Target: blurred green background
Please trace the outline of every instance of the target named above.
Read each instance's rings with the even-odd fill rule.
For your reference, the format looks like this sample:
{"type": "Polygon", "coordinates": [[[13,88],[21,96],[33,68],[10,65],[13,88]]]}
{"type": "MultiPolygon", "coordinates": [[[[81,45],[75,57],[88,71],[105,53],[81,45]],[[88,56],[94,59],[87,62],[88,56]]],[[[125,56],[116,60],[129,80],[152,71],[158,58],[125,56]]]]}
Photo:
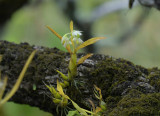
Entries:
{"type": "MultiPolygon", "coordinates": [[[[130,10],[125,2],[123,7],[118,10],[114,10],[109,13],[104,12],[111,8],[111,4],[105,7],[105,9],[101,11],[105,13],[99,17],[100,13],[94,14],[99,9],[104,7],[104,4],[110,3],[118,0],[71,0],[75,2],[75,10],[73,14],[79,22],[84,23],[84,30],[85,28],[85,24],[88,24],[88,22],[92,22],[90,33],[93,36],[103,36],[108,38],[99,42],[95,46],[95,53],[109,55],[118,58],[124,58],[131,61],[137,65],[141,65],[148,68],[160,66],[160,56],[159,52],[160,46],[160,22],[159,24],[160,17],[160,13],[158,10],[145,8],[139,5],[135,6],[130,10]],[[97,19],[93,18],[99,16],[97,19]]],[[[62,50],[64,50],[57,37],[50,32],[46,27],[47,25],[55,29],[62,36],[69,31],[69,23],[71,19],[70,14],[66,13],[67,9],[67,5],[68,0],[41,0],[37,4],[37,0],[29,0],[29,2],[22,7],[17,10],[6,23],[0,36],[1,39],[16,43],[27,42],[33,45],[43,46],[50,47],[56,47],[62,50]]],[[[37,108],[32,108],[26,105],[20,105],[12,103],[6,103],[5,106],[6,116],[52,116],[49,114],[41,111],[37,108]]],[[[112,4],[112,7],[117,7],[112,4]]],[[[123,1],[129,1],[127,0],[121,0],[123,1]]],[[[78,27],[75,28],[79,29],[78,27]]]]}

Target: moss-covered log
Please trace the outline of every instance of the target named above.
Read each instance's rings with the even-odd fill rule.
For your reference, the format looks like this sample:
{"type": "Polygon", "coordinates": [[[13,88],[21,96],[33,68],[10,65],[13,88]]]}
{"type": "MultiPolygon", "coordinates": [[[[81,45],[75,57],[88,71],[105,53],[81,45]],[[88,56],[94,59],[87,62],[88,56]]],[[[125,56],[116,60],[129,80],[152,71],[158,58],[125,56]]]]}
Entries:
{"type": "MultiPolygon", "coordinates": [[[[143,67],[135,65],[129,61],[120,58],[116,59],[112,57],[103,55],[93,55],[82,64],[78,66],[78,75],[75,79],[76,87],[68,87],[66,90],[66,94],[81,107],[85,108],[90,110],[91,107],[88,101],[88,99],[92,100],[96,105],[98,102],[93,93],[93,86],[94,84],[101,88],[104,101],[107,103],[107,109],[104,115],[115,116],[134,116],[141,115],[145,116],[152,115],[159,115],[160,111],[160,70],[156,68],[151,69],[147,69],[143,67]]],[[[5,41],[0,41],[0,54],[4,55],[1,64],[2,75],[8,75],[8,83],[7,87],[6,92],[10,90],[18,77],[21,71],[23,66],[29,55],[34,49],[38,50],[33,60],[28,69],[19,89],[16,93],[10,100],[11,101],[22,104],[26,104],[38,107],[42,110],[52,113],[56,116],[56,106],[48,96],[52,96],[49,91],[45,86],[44,83],[50,84],[56,87],[56,79],[62,80],[56,71],[57,69],[67,75],[68,70],[67,68],[70,56],[69,54],[61,51],[55,48],[51,48],[32,46],[26,43],[16,44],[5,41]],[[36,90],[32,88],[36,85],[36,90]]],[[[77,58],[79,58],[85,55],[80,53],[77,58]]],[[[72,107],[71,103],[69,107],[72,107]]]]}

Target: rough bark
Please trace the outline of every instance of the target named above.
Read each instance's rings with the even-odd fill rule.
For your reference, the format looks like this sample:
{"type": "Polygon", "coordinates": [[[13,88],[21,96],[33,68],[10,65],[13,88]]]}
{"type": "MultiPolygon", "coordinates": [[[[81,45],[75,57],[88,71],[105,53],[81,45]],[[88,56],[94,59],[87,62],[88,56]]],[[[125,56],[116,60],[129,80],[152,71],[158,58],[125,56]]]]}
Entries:
{"type": "MultiPolygon", "coordinates": [[[[129,61],[120,58],[116,59],[112,57],[103,55],[98,55],[94,54],[91,58],[87,59],[84,63],[78,66],[78,74],[75,80],[77,83],[77,88],[72,86],[66,88],[66,94],[74,101],[80,106],[87,109],[91,108],[89,104],[88,99],[92,100],[97,106],[98,102],[93,93],[93,86],[94,84],[101,88],[104,101],[107,103],[107,109],[104,115],[110,115],[108,116],[117,115],[122,116],[129,115],[136,116],[140,114],[144,116],[151,115],[159,115],[160,97],[159,91],[160,89],[160,70],[156,68],[151,69],[147,69],[143,67],[135,65],[129,61]]],[[[16,103],[25,104],[32,106],[38,107],[42,110],[49,112],[56,116],[56,106],[48,96],[51,96],[49,90],[45,86],[43,82],[50,84],[56,88],[56,80],[58,79],[62,81],[61,79],[55,70],[59,70],[65,74],[67,74],[68,69],[67,68],[70,55],[55,48],[51,48],[32,46],[26,43],[16,44],[5,41],[0,41],[0,52],[3,56],[3,59],[1,63],[2,76],[4,75],[8,75],[8,83],[6,91],[7,92],[11,89],[17,78],[26,60],[29,55],[34,49],[38,50],[33,60],[28,69],[19,89],[16,93],[10,100],[16,103]],[[36,90],[33,90],[33,85],[36,84],[36,90]]],[[[86,54],[82,53],[78,54],[78,59],[79,58],[86,54]]],[[[72,107],[71,103],[68,107],[72,107]]]]}

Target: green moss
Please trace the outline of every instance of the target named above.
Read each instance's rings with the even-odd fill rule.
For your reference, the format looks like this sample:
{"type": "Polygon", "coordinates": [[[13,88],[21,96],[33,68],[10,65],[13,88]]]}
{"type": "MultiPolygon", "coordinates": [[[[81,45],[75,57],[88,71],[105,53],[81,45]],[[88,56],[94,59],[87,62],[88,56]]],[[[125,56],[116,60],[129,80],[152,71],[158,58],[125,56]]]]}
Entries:
{"type": "MultiPolygon", "coordinates": [[[[33,84],[40,83],[42,83],[42,80],[44,80],[46,76],[52,76],[57,74],[56,69],[60,68],[61,67],[65,67],[66,69],[68,62],[64,60],[65,54],[65,53],[55,48],[51,49],[52,48],[39,47],[35,46],[31,46],[27,43],[16,44],[7,42],[8,41],[0,41],[0,54],[4,55],[3,56],[3,59],[1,65],[3,66],[2,73],[3,74],[13,78],[17,78],[19,74],[23,67],[23,66],[31,52],[35,49],[39,49],[38,50],[35,56],[26,73],[24,78],[23,83],[24,83],[27,81],[32,81],[32,83],[25,84],[26,87],[25,87],[28,91],[31,87],[32,89],[33,84]],[[6,70],[8,71],[5,71],[6,70]]],[[[57,78],[53,77],[52,82],[50,81],[50,83],[52,83],[56,82],[57,78]]],[[[51,79],[47,79],[49,80],[51,79]]],[[[11,82],[12,84],[12,81],[11,82]]]]}
{"type": "MultiPolygon", "coordinates": [[[[137,67],[132,63],[123,59],[115,59],[111,57],[106,57],[106,59],[98,64],[97,67],[98,67],[93,73],[92,71],[92,75],[94,78],[92,83],[96,84],[99,87],[104,91],[105,91],[105,93],[103,92],[102,93],[105,98],[112,93],[113,88],[120,84],[121,83],[128,81],[132,81],[137,79],[142,73],[139,67],[137,67]]],[[[117,93],[117,96],[121,94],[117,93]]],[[[121,91],[123,90],[118,90],[121,91]]]]}
{"type": "Polygon", "coordinates": [[[147,78],[149,79],[149,83],[154,87],[155,87],[156,91],[159,92],[160,90],[160,70],[157,68],[151,68],[153,69],[149,69],[150,74],[149,74],[147,78]]]}
{"type": "Polygon", "coordinates": [[[112,111],[112,109],[116,107],[118,102],[123,98],[120,96],[108,96],[105,100],[105,101],[107,105],[107,111],[106,112],[107,114],[112,111]]]}
{"type": "Polygon", "coordinates": [[[92,73],[93,79],[92,83],[95,84],[102,89],[103,98],[105,98],[107,106],[107,110],[104,114],[111,116],[142,116],[159,115],[160,97],[160,93],[149,93],[143,94],[143,88],[145,92],[145,87],[149,87],[149,85],[147,86],[141,86],[146,83],[150,84],[154,87],[155,87],[156,91],[159,91],[160,85],[160,80],[159,76],[160,74],[160,70],[156,68],[150,69],[142,68],[144,67],[134,65],[134,64],[123,59],[115,59],[111,57],[106,57],[106,59],[101,62],[97,65],[98,68],[93,72],[92,73]],[[138,83],[140,82],[144,82],[139,87],[138,83]],[[145,78],[143,79],[145,80],[140,80],[139,77],[145,78]],[[122,92],[126,89],[125,93],[122,92]],[[131,82],[133,85],[135,86],[131,86],[131,82]],[[123,96],[122,93],[124,94],[123,96]]]}
{"type": "Polygon", "coordinates": [[[159,110],[160,102],[160,93],[143,94],[143,93],[133,89],[118,102],[117,107],[116,107],[112,110],[113,111],[109,113],[109,116],[113,116],[117,115],[122,116],[151,116],[160,115],[160,108],[159,110]]]}

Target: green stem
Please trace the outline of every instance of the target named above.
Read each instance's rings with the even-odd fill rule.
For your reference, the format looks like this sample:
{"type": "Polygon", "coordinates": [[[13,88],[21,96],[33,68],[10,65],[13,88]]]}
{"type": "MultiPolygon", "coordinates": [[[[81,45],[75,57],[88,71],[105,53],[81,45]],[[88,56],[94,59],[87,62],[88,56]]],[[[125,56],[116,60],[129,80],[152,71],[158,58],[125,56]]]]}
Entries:
{"type": "Polygon", "coordinates": [[[76,65],[77,60],[77,56],[74,52],[73,54],[71,54],[70,62],[69,63],[69,67],[68,76],[70,80],[73,80],[74,77],[77,76],[77,63],[76,65]]]}

